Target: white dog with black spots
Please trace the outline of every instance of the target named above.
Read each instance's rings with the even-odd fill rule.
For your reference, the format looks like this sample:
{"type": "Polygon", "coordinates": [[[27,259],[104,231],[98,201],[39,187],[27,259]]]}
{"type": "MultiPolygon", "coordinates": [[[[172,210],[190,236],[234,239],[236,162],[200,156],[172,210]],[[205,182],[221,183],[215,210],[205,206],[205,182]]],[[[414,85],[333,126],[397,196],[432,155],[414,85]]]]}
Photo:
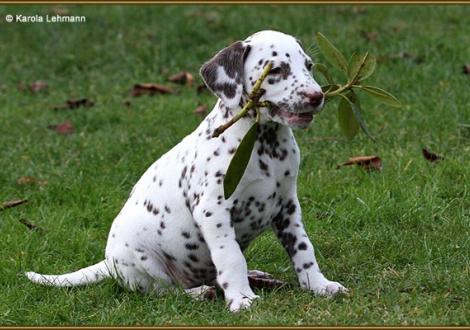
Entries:
{"type": "Polygon", "coordinates": [[[93,283],[112,276],[130,289],[145,292],[160,291],[173,286],[181,287],[190,292],[204,292],[198,288],[217,283],[223,290],[228,307],[232,312],[249,307],[257,296],[249,286],[247,265],[243,252],[254,239],[268,228],[272,228],[291,259],[301,287],[319,295],[332,295],[347,291],[341,284],[328,280],[321,272],[302,222],[301,210],[297,194],[297,180],[300,158],[299,149],[291,128],[306,128],[323,106],[325,96],[311,74],[312,61],[294,37],[275,31],[261,31],[242,41],[238,41],[222,50],[202,66],[200,73],[208,88],[219,98],[214,108],[196,130],[151,165],[136,184],[124,206],[113,222],[109,235],[104,260],[92,266],[65,275],[43,275],[31,272],[26,274],[33,282],[56,286],[72,286],[93,283]],[[257,138],[247,169],[234,193],[227,200],[223,196],[223,179],[229,164],[241,140],[254,122],[254,115],[242,118],[217,138],[212,137],[214,129],[226,122],[240,110],[265,66],[269,61],[274,66],[261,86],[264,91],[261,101],[270,101],[271,107],[259,109],[261,114],[257,138]]]}

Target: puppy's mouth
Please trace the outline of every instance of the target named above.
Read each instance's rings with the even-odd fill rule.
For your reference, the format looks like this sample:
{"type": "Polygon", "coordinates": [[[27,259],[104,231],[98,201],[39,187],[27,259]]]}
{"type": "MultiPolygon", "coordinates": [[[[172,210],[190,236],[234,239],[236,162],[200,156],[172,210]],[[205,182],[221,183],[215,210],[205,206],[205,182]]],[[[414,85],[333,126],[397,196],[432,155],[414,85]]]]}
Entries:
{"type": "Polygon", "coordinates": [[[321,109],[316,108],[309,106],[305,106],[295,110],[287,109],[283,107],[272,104],[270,108],[271,116],[277,115],[283,119],[289,126],[302,127],[307,127],[313,120],[315,116],[321,109]]]}
{"type": "Polygon", "coordinates": [[[314,117],[314,112],[312,111],[294,112],[281,110],[279,107],[276,111],[277,114],[281,117],[289,124],[299,125],[302,126],[310,124],[314,117]]]}

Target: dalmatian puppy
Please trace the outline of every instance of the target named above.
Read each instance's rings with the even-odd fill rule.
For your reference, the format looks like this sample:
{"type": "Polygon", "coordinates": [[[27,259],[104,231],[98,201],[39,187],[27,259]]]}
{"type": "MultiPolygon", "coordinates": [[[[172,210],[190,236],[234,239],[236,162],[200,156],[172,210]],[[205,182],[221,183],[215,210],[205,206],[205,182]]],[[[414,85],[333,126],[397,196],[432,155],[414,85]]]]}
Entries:
{"type": "Polygon", "coordinates": [[[161,291],[174,286],[185,288],[190,292],[202,292],[201,286],[217,283],[223,291],[228,308],[233,312],[249,307],[258,296],[250,289],[247,265],[243,252],[254,239],[269,227],[273,230],[291,259],[301,287],[316,294],[329,296],[348,291],[340,284],[329,280],[322,274],[315,258],[313,245],[308,238],[302,222],[301,210],[296,191],[300,154],[291,128],[306,128],[323,106],[324,98],[320,87],[311,76],[312,61],[294,37],[275,31],[261,31],[222,50],[202,66],[200,73],[207,86],[218,98],[215,107],[194,131],[149,167],[134,187],[126,203],[112,224],[103,261],[75,272],[62,275],[43,275],[31,272],[25,273],[32,282],[55,286],[73,286],[93,283],[112,276],[129,289],[145,292],[161,291]],[[254,115],[244,117],[217,138],[212,137],[214,129],[226,122],[240,110],[265,66],[269,62],[274,65],[261,87],[265,91],[260,101],[270,101],[271,107],[260,109],[261,119],[253,152],[245,173],[232,196],[225,200],[223,192],[224,175],[240,141],[254,122],[254,115]]]}

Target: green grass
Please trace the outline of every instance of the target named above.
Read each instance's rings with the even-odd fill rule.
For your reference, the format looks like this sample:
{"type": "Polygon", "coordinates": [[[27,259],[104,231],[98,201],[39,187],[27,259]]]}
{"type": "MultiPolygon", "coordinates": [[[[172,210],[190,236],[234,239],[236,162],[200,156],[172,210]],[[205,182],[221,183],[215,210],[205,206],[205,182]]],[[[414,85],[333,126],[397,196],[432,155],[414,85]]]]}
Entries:
{"type": "MultiPolygon", "coordinates": [[[[464,325],[470,322],[470,215],[469,210],[470,140],[470,76],[462,74],[462,66],[470,61],[470,6],[342,6],[334,5],[312,6],[164,6],[66,6],[72,15],[87,15],[86,24],[7,24],[3,17],[8,13],[43,14],[52,8],[44,6],[0,6],[0,201],[27,198],[28,204],[0,211],[0,325],[366,325],[464,325]],[[200,65],[221,48],[256,31],[271,28],[295,35],[309,48],[319,30],[347,54],[367,50],[382,58],[371,82],[392,92],[405,106],[397,110],[363,99],[364,117],[378,141],[374,143],[362,134],[348,144],[338,130],[335,107],[329,105],[309,130],[296,132],[302,155],[299,190],[305,223],[314,243],[321,268],[328,277],[341,282],[352,290],[348,296],[332,299],[318,298],[297,288],[258,292],[262,298],[248,311],[233,315],[227,311],[221,298],[215,302],[194,302],[177,291],[154,297],[127,292],[110,280],[91,287],[68,289],[46,288],[29,283],[22,274],[29,269],[52,274],[71,271],[103,259],[108,228],[146,167],[195,128],[201,119],[191,112],[200,102],[212,106],[216,99],[208,94],[197,95],[194,88],[178,87],[178,94],[131,99],[131,107],[122,105],[132,84],[143,82],[165,82],[166,76],[184,69],[196,74],[200,65]],[[377,154],[383,159],[383,172],[367,174],[358,168],[334,169],[351,156],[377,154]],[[97,104],[92,108],[58,112],[51,109],[73,97],[88,97],[97,104]],[[49,83],[49,91],[35,94],[18,90],[17,84],[41,79],[49,83]],[[72,136],[60,136],[46,127],[70,119],[76,129],[72,136]],[[424,146],[446,157],[438,164],[427,163],[420,153],[424,146]],[[27,175],[48,181],[48,185],[17,185],[17,178],[27,175]],[[46,231],[31,231],[18,221],[24,217],[46,231]],[[377,40],[369,43],[360,32],[378,32],[377,40]]],[[[259,238],[247,252],[248,267],[272,272],[275,276],[295,285],[295,276],[285,253],[270,232],[259,238]]]]}

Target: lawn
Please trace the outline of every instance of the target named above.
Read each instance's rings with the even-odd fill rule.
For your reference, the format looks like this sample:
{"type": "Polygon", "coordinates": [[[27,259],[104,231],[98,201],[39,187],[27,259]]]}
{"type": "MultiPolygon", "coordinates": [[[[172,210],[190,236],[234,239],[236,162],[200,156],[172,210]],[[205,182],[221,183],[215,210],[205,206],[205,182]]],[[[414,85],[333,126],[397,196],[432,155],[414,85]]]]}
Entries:
{"type": "Polygon", "coordinates": [[[470,324],[470,139],[470,75],[463,72],[463,65],[470,63],[470,6],[442,5],[312,5],[256,6],[240,5],[54,6],[0,6],[0,202],[26,198],[28,203],[0,211],[0,326],[11,325],[466,325],[470,324]],[[299,289],[289,260],[270,232],[258,238],[245,254],[250,268],[266,270],[294,287],[258,292],[262,298],[248,311],[230,315],[220,295],[216,302],[195,302],[177,291],[155,297],[124,291],[112,279],[90,287],[63,289],[41,287],[28,282],[23,273],[29,269],[45,273],[69,272],[103,259],[108,229],[134,184],[149,165],[196,127],[202,118],[192,112],[199,104],[214,105],[215,97],[206,92],[198,94],[195,86],[173,85],[166,80],[169,75],[185,70],[193,73],[199,85],[197,74],[200,65],[222,47],[262,29],[277,29],[297,36],[316,60],[322,58],[313,45],[315,32],[321,31],[347,54],[368,50],[379,58],[378,68],[370,82],[391,91],[404,105],[398,110],[362,98],[365,120],[376,139],[375,143],[362,133],[349,143],[339,132],[334,104],[329,104],[309,130],[295,132],[303,155],[298,188],[307,230],[315,245],[318,261],[327,277],[341,282],[352,290],[348,295],[332,299],[319,298],[299,289]],[[65,24],[29,23],[6,23],[5,14],[44,14],[61,11],[88,17],[86,23],[65,24]],[[337,164],[358,155],[379,155],[383,162],[383,171],[368,173],[358,167],[335,168],[337,164]],[[176,89],[175,94],[133,97],[128,94],[135,83],[161,83],[176,89]],[[70,99],[88,98],[95,106],[54,110],[70,99]],[[62,135],[47,127],[67,120],[75,127],[72,134],[62,135]],[[445,158],[432,164],[421,155],[423,146],[445,158]],[[39,80],[47,82],[48,89],[30,93],[27,85],[39,80]],[[31,230],[20,221],[40,227],[31,230]]]}

